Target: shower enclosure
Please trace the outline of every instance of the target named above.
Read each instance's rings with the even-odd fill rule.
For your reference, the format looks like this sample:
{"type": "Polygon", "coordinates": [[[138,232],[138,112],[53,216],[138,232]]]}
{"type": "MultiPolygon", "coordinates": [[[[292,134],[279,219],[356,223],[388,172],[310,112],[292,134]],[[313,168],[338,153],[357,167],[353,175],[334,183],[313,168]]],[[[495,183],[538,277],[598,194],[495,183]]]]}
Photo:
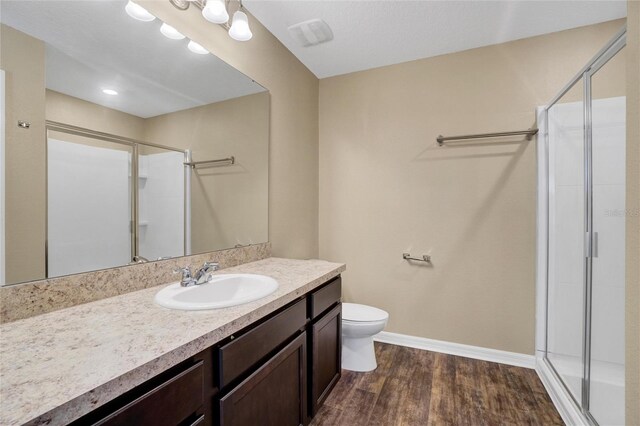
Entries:
{"type": "Polygon", "coordinates": [[[190,170],[184,163],[190,160],[189,151],[148,143],[59,123],[47,122],[47,214],[46,277],[52,277],[120,266],[142,259],[155,260],[159,258],[183,256],[190,252],[189,221],[190,192],[189,188],[190,170]]]}
{"type": "Polygon", "coordinates": [[[539,164],[538,307],[537,355],[542,377],[565,417],[576,423],[611,425],[624,425],[624,269],[625,247],[625,100],[624,48],[626,41],[626,31],[622,29],[547,106],[538,109],[539,126],[544,134],[539,140],[538,153],[539,164]]]}

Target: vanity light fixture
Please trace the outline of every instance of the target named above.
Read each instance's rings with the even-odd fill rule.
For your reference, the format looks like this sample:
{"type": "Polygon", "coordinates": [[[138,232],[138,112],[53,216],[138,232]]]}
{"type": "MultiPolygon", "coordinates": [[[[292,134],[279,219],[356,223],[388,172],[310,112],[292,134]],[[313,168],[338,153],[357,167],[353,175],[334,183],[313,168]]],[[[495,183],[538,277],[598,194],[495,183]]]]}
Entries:
{"type": "Polygon", "coordinates": [[[177,40],[181,40],[185,38],[185,37],[182,33],[178,32],[175,28],[165,23],[163,23],[160,28],[161,33],[166,37],[170,39],[177,40]]]}
{"type": "Polygon", "coordinates": [[[192,3],[201,9],[203,17],[208,21],[222,26],[227,29],[230,37],[238,41],[247,41],[251,39],[253,35],[249,26],[248,16],[243,10],[242,0],[238,1],[239,5],[238,9],[234,12],[231,25],[229,25],[229,6],[232,0],[169,0],[171,4],[178,9],[183,11],[188,9],[192,3]]]}
{"type": "Polygon", "coordinates": [[[195,42],[191,39],[188,44],[188,48],[191,52],[202,55],[205,55],[209,53],[209,51],[199,44],[195,42]]]}
{"type": "Polygon", "coordinates": [[[114,96],[118,95],[118,92],[116,90],[105,88],[107,89],[102,89],[102,92],[105,94],[109,95],[114,96]]]}
{"type": "Polygon", "coordinates": [[[205,19],[210,22],[217,24],[226,24],[230,18],[223,0],[208,0],[205,6],[202,10],[202,14],[205,19]]]}
{"type": "Polygon", "coordinates": [[[137,20],[145,22],[150,22],[155,20],[155,16],[150,13],[145,9],[141,6],[129,0],[125,8],[126,13],[131,17],[137,20]]]}
{"type": "MultiPolygon", "coordinates": [[[[229,18],[228,7],[231,0],[169,0],[178,10],[187,10],[192,2],[202,10],[202,15],[207,21],[221,25],[227,30],[230,37],[237,41],[247,41],[251,39],[253,35],[249,26],[248,16],[243,10],[242,0],[239,0],[239,8],[234,12],[231,26],[228,22],[229,18]]],[[[137,20],[148,22],[153,21],[156,17],[141,6],[129,0],[125,8],[127,14],[137,20]]],[[[167,23],[162,23],[160,30],[165,37],[175,40],[181,40],[187,37],[167,23]]],[[[189,40],[187,48],[192,52],[201,55],[205,55],[210,53],[207,49],[193,40],[189,40]]]]}
{"type": "Polygon", "coordinates": [[[252,33],[249,28],[247,15],[241,11],[236,11],[233,16],[232,24],[228,32],[231,38],[238,41],[249,41],[252,37],[252,33]]]}

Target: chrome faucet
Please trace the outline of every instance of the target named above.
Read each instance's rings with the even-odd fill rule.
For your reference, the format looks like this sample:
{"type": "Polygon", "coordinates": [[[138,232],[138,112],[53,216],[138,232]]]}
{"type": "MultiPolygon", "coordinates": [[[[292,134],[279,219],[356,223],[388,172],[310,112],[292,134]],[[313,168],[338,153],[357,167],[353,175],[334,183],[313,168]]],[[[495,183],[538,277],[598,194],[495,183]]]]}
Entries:
{"type": "Polygon", "coordinates": [[[181,272],[182,276],[180,283],[181,287],[186,287],[203,284],[210,281],[211,277],[211,273],[219,269],[219,263],[213,262],[205,262],[204,265],[193,274],[188,266],[182,268],[178,268],[173,271],[176,274],[181,272]]]}

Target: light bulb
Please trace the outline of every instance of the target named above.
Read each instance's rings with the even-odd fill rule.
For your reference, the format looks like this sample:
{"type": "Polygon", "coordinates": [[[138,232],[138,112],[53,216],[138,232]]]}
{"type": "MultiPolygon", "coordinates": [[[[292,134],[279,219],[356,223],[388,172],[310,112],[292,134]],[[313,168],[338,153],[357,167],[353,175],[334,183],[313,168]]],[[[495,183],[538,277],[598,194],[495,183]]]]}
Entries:
{"type": "Polygon", "coordinates": [[[161,26],[160,30],[163,35],[169,39],[178,40],[184,39],[185,37],[182,33],[178,32],[175,28],[165,23],[164,22],[161,26]]]}
{"type": "Polygon", "coordinates": [[[239,41],[249,41],[252,37],[252,33],[249,27],[247,15],[243,12],[239,11],[236,11],[233,16],[232,24],[229,30],[229,34],[232,39],[239,41]]]}
{"type": "Polygon", "coordinates": [[[188,44],[188,49],[192,52],[198,54],[204,55],[209,53],[210,52],[199,44],[191,40],[190,40],[188,44]]]}
{"type": "Polygon", "coordinates": [[[129,0],[126,6],[125,5],[125,10],[128,15],[133,18],[145,22],[149,22],[154,20],[155,16],[150,13],[145,9],[141,6],[129,0]]]}
{"type": "Polygon", "coordinates": [[[223,0],[207,0],[206,4],[202,11],[202,15],[207,21],[218,24],[223,24],[229,21],[229,17],[223,0]]]}

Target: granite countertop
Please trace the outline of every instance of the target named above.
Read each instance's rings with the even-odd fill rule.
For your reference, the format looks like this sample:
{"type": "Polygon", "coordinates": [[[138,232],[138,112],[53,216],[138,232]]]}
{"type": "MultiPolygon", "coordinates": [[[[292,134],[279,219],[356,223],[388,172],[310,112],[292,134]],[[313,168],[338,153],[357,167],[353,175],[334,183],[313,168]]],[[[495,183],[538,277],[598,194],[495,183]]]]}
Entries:
{"type": "Polygon", "coordinates": [[[344,271],[346,265],[318,260],[297,260],[269,258],[223,270],[219,273],[250,273],[267,275],[277,280],[280,285],[277,291],[262,299],[242,305],[222,309],[205,311],[182,311],[165,309],[155,304],[153,298],[156,292],[166,284],[89,303],[5,324],[0,326],[0,425],[31,424],[65,424],[87,413],[281,307],[344,271]]]}

